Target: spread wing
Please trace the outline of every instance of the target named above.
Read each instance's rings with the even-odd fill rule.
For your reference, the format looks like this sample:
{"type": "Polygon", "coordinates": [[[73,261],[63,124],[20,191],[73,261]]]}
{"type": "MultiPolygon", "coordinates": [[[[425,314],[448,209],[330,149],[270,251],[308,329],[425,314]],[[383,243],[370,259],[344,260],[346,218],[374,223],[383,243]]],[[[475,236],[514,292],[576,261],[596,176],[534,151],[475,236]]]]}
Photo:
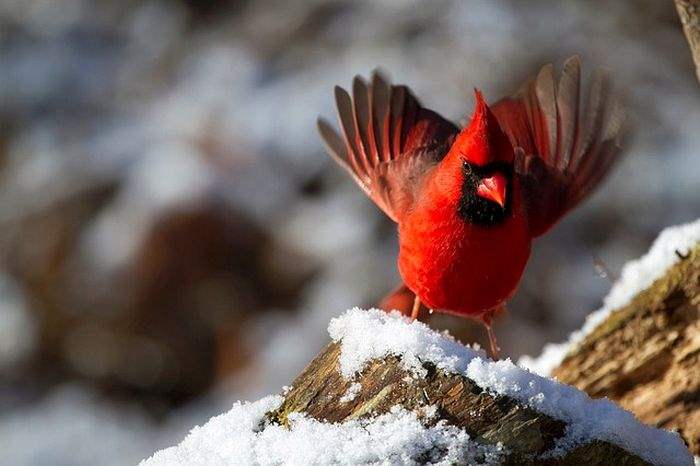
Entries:
{"type": "Polygon", "coordinates": [[[582,101],[580,61],[576,55],[565,62],[559,82],[555,82],[552,64],[544,66],[536,77],[526,82],[515,95],[503,99],[490,107],[516,150],[515,170],[520,178],[532,236],[539,236],[548,230],[567,212],[589,195],[619,158],[624,116],[620,100],[613,93],[607,75],[599,70],[593,73],[586,96],[582,101]]]}
{"type": "Polygon", "coordinates": [[[336,86],[335,95],[342,137],[323,119],[318,119],[318,127],[328,152],[335,161],[348,172],[368,196],[395,222],[411,207],[423,177],[445,155],[458,131],[457,127],[431,110],[423,108],[407,87],[402,85],[392,85],[375,70],[369,85],[359,76],[354,78],[352,100],[344,89],[336,86]]]}

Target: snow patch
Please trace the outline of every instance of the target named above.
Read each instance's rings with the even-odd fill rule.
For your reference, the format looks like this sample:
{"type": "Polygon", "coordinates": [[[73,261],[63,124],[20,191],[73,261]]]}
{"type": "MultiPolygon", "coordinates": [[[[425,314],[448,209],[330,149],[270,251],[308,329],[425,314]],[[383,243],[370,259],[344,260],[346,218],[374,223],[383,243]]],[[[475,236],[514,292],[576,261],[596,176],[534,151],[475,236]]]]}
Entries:
{"type": "Polygon", "coordinates": [[[381,359],[387,356],[401,356],[401,366],[417,377],[424,377],[428,372],[423,366],[423,362],[432,362],[439,368],[452,373],[462,373],[466,368],[469,361],[476,357],[486,357],[483,352],[464,346],[453,338],[446,332],[440,334],[421,322],[402,318],[399,313],[388,314],[377,310],[365,311],[355,307],[343,315],[331,320],[328,330],[331,337],[335,342],[342,341],[342,349],[339,362],[341,372],[345,378],[350,378],[356,373],[362,370],[366,363],[374,359],[381,359]]]}
{"type": "Polygon", "coordinates": [[[229,412],[212,419],[204,426],[195,428],[181,444],[158,452],[149,459],[141,462],[141,466],[211,466],[225,464],[288,465],[351,465],[362,464],[407,465],[427,464],[442,465],[457,464],[494,465],[499,463],[503,451],[502,447],[480,445],[471,440],[465,431],[441,421],[432,426],[425,426],[417,414],[395,406],[390,412],[372,419],[353,420],[338,424],[330,424],[306,417],[298,412],[289,415],[289,429],[279,425],[265,424],[265,413],[278,407],[283,399],[278,396],[271,396],[252,403],[237,403],[229,412]]]}
{"type": "Polygon", "coordinates": [[[226,413],[212,418],[203,426],[196,426],[180,444],[157,452],[150,458],[141,462],[140,465],[147,466],[167,465],[171,466],[188,464],[192,466],[222,464],[253,464],[257,434],[265,414],[281,405],[283,397],[273,395],[261,399],[253,403],[244,403],[238,402],[226,413]]]}
{"type": "Polygon", "coordinates": [[[663,276],[668,268],[675,264],[697,244],[700,243],[700,218],[689,223],[667,228],[663,230],[654,242],[647,254],[638,259],[628,262],[623,268],[619,279],[614,285],[604,300],[603,306],[589,315],[582,328],[572,333],[566,342],[555,344],[546,344],[540,356],[533,358],[527,356],[521,357],[518,364],[541,375],[549,375],[553,369],[561,363],[572,347],[579,343],[597,327],[614,311],[629,304],[635,296],[652,285],[654,281],[663,276]]]}
{"type": "Polygon", "coordinates": [[[340,403],[345,403],[353,401],[360,392],[362,387],[360,383],[354,381],[350,386],[344,395],[340,399],[340,403]]]}
{"type": "Polygon", "coordinates": [[[329,332],[333,340],[341,343],[340,370],[347,379],[360,371],[371,360],[394,356],[400,357],[402,365],[416,376],[425,375],[424,363],[431,363],[444,371],[465,376],[490,393],[508,396],[538,411],[566,422],[568,427],[565,437],[551,454],[558,455],[575,446],[593,439],[606,441],[636,454],[651,463],[659,465],[692,465],[692,458],[677,434],[643,425],[631,414],[606,399],[593,400],[584,393],[574,388],[540,376],[517,366],[510,360],[492,361],[481,352],[462,345],[448,334],[436,332],[423,323],[411,320],[395,312],[388,314],[379,310],[365,311],[355,308],[332,320],[329,326],[329,332]]]}
{"type": "Polygon", "coordinates": [[[583,334],[582,330],[578,330],[569,335],[569,340],[559,343],[547,343],[542,350],[541,354],[537,357],[533,357],[526,355],[521,356],[518,361],[518,365],[542,376],[549,376],[556,367],[560,365],[573,346],[583,340],[587,334],[583,334]]]}

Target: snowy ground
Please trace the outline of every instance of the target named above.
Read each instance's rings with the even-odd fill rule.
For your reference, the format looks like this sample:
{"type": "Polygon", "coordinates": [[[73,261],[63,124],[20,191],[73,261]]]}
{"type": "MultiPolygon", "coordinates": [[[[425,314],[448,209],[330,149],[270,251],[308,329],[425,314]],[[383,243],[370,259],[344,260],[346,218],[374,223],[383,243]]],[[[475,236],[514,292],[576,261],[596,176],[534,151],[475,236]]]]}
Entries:
{"type": "MultiPolygon", "coordinates": [[[[445,333],[439,333],[421,322],[413,321],[396,313],[388,314],[382,311],[354,309],[331,321],[329,331],[331,338],[341,343],[340,370],[349,379],[370,361],[391,355],[400,357],[403,365],[416,377],[424,377],[423,363],[430,362],[444,371],[465,376],[490,393],[508,396],[531,408],[567,422],[567,433],[545,457],[559,456],[573,447],[596,439],[609,442],[636,454],[652,464],[668,466],[693,464],[693,460],[679,435],[642,424],[630,413],[605,399],[593,400],[578,390],[532,373],[513,364],[510,360],[492,361],[481,352],[461,344],[445,333]]],[[[478,446],[465,432],[442,423],[429,427],[422,425],[419,414],[396,407],[388,414],[364,421],[353,420],[338,424],[323,423],[300,414],[292,417],[289,429],[265,422],[263,414],[278,407],[282,400],[281,396],[271,396],[250,404],[236,404],[232,410],[193,430],[180,445],[158,452],[141,466],[211,465],[220,464],[416,464],[418,458],[437,464],[471,463],[476,464],[498,464],[502,448],[498,446],[478,446]]]]}

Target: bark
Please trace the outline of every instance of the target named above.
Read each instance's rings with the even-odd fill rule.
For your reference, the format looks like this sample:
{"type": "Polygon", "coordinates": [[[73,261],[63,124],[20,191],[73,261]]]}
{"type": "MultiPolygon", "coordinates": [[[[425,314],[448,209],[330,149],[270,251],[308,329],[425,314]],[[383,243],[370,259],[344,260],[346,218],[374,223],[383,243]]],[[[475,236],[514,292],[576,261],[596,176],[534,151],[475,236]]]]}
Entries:
{"type": "Polygon", "coordinates": [[[281,407],[269,415],[273,421],[286,425],[289,413],[302,412],[311,417],[329,422],[337,422],[387,413],[392,406],[398,405],[411,410],[417,410],[425,406],[437,406],[438,417],[430,422],[442,419],[467,431],[471,437],[486,444],[501,443],[509,450],[504,464],[599,465],[640,465],[646,463],[639,458],[611,444],[597,441],[583,445],[568,453],[565,457],[554,460],[541,460],[536,457],[551,448],[564,433],[566,423],[530,409],[507,397],[495,396],[483,391],[471,380],[462,376],[446,373],[427,364],[428,376],[424,378],[412,378],[401,368],[398,358],[388,358],[372,362],[354,380],[345,380],[339,371],[338,362],[340,346],[332,342],[319,354],[295,380],[281,407]],[[352,384],[358,382],[362,388],[353,400],[344,402],[340,400],[352,384]]]}
{"type": "Polygon", "coordinates": [[[700,82],[700,0],[675,0],[675,4],[682,24],[685,35],[689,44],[696,68],[696,76],[700,82]]]}
{"type": "Polygon", "coordinates": [[[559,380],[583,390],[593,397],[608,397],[634,413],[643,422],[667,429],[678,429],[693,454],[700,456],[700,244],[690,251],[675,251],[682,259],[648,289],[640,294],[628,305],[611,314],[600,326],[571,351],[562,363],[553,373],[559,380]]]}

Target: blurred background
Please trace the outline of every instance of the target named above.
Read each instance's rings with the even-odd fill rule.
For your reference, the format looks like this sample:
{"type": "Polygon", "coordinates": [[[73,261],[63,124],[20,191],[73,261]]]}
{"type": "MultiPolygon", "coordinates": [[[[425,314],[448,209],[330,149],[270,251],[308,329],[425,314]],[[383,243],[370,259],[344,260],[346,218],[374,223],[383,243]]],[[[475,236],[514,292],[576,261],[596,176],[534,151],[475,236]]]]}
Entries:
{"type": "MultiPolygon", "coordinates": [[[[314,127],[318,113],[334,119],[332,88],[380,66],[397,82],[409,84],[423,103],[457,122],[470,116],[473,86],[481,87],[490,102],[511,91],[543,64],[580,53],[585,67],[606,66],[627,93],[635,129],[628,143],[628,156],[597,194],[538,243],[519,292],[496,330],[506,355],[537,354],[546,342],[560,341],[600,304],[611,283],[595,271],[594,258],[603,261],[614,276],[625,262],[642,254],[663,226],[689,221],[700,215],[700,97],[689,54],[672,1],[526,1],[108,0],[0,0],[0,462],[4,465],[132,465],[156,449],[178,442],[189,428],[230,407],[232,401],[280,391],[327,340],[328,320],[351,306],[371,306],[397,283],[395,229],[324,152],[314,127]]],[[[453,317],[431,316],[431,325],[450,329],[465,342],[484,341],[482,328],[453,317]]]]}

